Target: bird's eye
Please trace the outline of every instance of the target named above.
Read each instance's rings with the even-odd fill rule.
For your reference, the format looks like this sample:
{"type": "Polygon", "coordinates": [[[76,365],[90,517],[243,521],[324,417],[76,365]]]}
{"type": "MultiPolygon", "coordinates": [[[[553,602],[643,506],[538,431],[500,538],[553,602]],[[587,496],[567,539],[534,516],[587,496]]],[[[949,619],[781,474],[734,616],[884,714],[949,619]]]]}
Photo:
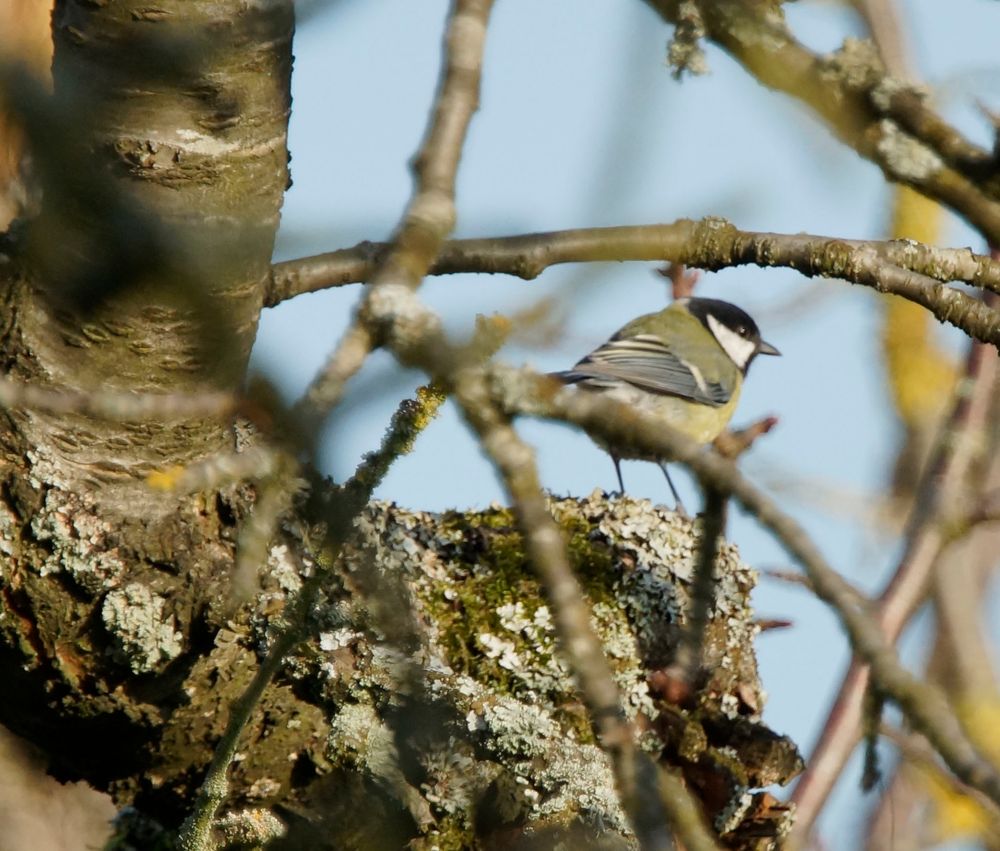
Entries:
{"type": "Polygon", "coordinates": [[[741,336],[747,336],[748,330],[746,326],[742,325],[737,327],[736,332],[741,336]]]}

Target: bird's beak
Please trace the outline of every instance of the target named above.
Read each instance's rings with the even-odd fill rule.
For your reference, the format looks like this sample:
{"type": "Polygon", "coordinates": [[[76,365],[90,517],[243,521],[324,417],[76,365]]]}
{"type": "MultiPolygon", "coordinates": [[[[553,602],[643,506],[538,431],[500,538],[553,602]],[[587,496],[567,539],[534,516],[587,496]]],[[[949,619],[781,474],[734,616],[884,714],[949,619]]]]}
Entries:
{"type": "Polygon", "coordinates": [[[765,341],[761,340],[756,353],[765,355],[780,356],[781,352],[773,345],[765,341]]]}

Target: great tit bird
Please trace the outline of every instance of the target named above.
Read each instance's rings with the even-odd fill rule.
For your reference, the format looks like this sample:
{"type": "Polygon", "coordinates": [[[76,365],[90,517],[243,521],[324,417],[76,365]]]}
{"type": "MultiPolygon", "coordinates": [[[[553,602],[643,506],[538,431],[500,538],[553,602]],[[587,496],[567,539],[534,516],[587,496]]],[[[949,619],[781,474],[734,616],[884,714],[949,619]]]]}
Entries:
{"type": "MultiPolygon", "coordinates": [[[[622,402],[662,418],[667,424],[699,443],[709,443],[723,431],[735,410],[744,376],[757,354],[780,355],[778,349],[763,340],[753,319],[740,308],[723,300],[690,297],[678,299],[664,310],[635,318],[569,370],[552,374],[556,378],[589,391],[605,393],[622,402]]],[[[625,493],[619,464],[622,458],[655,461],[664,473],[679,510],[684,508],[662,460],[625,447],[611,446],[593,434],[595,441],[609,452],[614,464],[621,493],[625,493]]]]}

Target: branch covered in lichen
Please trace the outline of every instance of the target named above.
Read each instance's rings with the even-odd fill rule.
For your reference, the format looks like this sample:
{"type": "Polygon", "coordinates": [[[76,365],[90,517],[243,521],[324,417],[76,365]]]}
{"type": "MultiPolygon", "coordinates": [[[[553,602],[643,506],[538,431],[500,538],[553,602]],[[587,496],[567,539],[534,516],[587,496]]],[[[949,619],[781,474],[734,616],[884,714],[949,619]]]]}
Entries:
{"type": "MultiPolygon", "coordinates": [[[[928,105],[925,91],[887,73],[871,43],[848,39],[840,51],[824,56],[816,55],[795,39],[786,24],[779,3],[749,3],[742,0],[715,0],[697,4],[706,37],[723,48],[762,84],[796,98],[811,108],[843,142],[880,167],[888,180],[906,184],[950,208],[970,222],[993,244],[1000,244],[1000,188],[996,182],[997,165],[993,154],[968,141],[928,105]]],[[[680,26],[685,19],[682,0],[646,0],[666,21],[680,26]]]]}
{"type": "Polygon", "coordinates": [[[686,681],[691,684],[697,684],[702,665],[702,649],[713,597],[714,575],[718,548],[725,524],[726,504],[724,493],[708,486],[705,490],[705,499],[701,520],[701,538],[693,581],[691,610],[687,628],[683,634],[678,660],[678,665],[684,673],[686,681]]]}
{"type": "Polygon", "coordinates": [[[395,460],[411,452],[417,435],[432,421],[446,398],[440,387],[430,383],[417,389],[415,398],[404,400],[393,415],[383,440],[379,448],[366,454],[351,479],[346,482],[343,489],[349,501],[364,504],[370,499],[373,492],[388,472],[395,460]]]}

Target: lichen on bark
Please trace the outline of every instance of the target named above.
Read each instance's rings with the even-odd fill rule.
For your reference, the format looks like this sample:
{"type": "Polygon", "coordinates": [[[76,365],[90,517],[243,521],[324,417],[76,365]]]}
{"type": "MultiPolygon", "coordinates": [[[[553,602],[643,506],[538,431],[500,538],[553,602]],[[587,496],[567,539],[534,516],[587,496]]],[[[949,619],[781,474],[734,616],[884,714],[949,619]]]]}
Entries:
{"type": "MultiPolygon", "coordinates": [[[[405,649],[380,641],[370,630],[385,614],[370,619],[368,609],[379,602],[356,597],[336,602],[326,630],[290,666],[295,678],[318,689],[332,721],[325,754],[332,770],[356,770],[401,804],[420,847],[461,848],[500,834],[527,842],[532,838],[588,835],[629,847],[633,841],[616,795],[611,768],[588,723],[568,665],[557,643],[549,609],[527,564],[510,510],[497,505],[481,512],[429,514],[376,503],[358,521],[359,536],[347,563],[360,572],[374,570],[404,581],[416,625],[416,642],[405,649]],[[418,660],[423,682],[415,694],[398,689],[407,660],[418,660]]],[[[585,499],[552,499],[549,504],[564,531],[600,635],[643,748],[667,765],[681,768],[724,840],[732,847],[763,847],[787,827],[791,814],[758,788],[788,781],[802,766],[794,746],[759,723],[763,700],[752,645],[756,630],[747,598],[756,578],[729,543],[721,546],[706,646],[706,674],[697,687],[678,700],[666,685],[687,609],[690,579],[698,547],[698,524],[642,500],[612,499],[596,493],[585,499]]]]}

